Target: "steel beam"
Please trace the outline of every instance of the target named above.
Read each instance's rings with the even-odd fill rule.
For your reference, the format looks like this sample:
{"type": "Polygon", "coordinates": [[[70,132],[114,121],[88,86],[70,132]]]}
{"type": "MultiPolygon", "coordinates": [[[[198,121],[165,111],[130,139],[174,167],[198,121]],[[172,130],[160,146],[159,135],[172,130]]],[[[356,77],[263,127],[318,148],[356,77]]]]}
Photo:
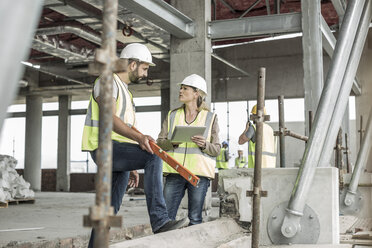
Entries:
{"type": "MultiPolygon", "coordinates": [[[[325,51],[326,51],[330,58],[332,58],[334,51],[334,50],[336,43],[336,39],[331,30],[326,22],[322,16],[321,19],[321,23],[322,39],[323,47],[325,51]]],[[[355,76],[353,83],[352,89],[355,95],[359,96],[360,94],[361,96],[361,88],[356,77],[355,76]]]]}
{"type": "Polygon", "coordinates": [[[223,5],[229,9],[232,13],[236,13],[236,11],[227,3],[223,0],[219,0],[223,5]]]}
{"type": "Polygon", "coordinates": [[[119,5],[120,5],[130,10],[134,13],[149,21],[170,33],[178,38],[194,38],[194,24],[193,20],[182,13],[169,4],[162,0],[119,0],[119,5]]]}
{"type": "Polygon", "coordinates": [[[292,13],[288,14],[284,14],[265,16],[250,17],[238,19],[234,19],[215,21],[209,22],[208,34],[212,40],[224,39],[231,38],[238,38],[263,35],[292,33],[297,32],[301,32],[301,13],[292,13]]]}
{"type": "Polygon", "coordinates": [[[24,66],[21,65],[21,61],[26,59],[30,50],[31,43],[34,32],[39,20],[43,1],[39,0],[32,1],[26,0],[20,0],[16,1],[8,0],[2,0],[0,3],[0,31],[3,35],[0,36],[0,52],[1,56],[0,61],[0,124],[0,130],[2,129],[2,125],[5,118],[8,105],[10,105],[17,92],[17,86],[24,69],[24,66]]]}
{"type": "Polygon", "coordinates": [[[346,10],[345,6],[346,8],[345,1],[343,0],[331,0],[336,11],[339,17],[342,19],[345,13],[345,8],[346,10]]]}
{"type": "Polygon", "coordinates": [[[214,53],[211,53],[211,56],[216,59],[224,63],[234,69],[238,71],[247,76],[252,76],[249,73],[240,68],[236,66],[219,56],[214,53]]]}

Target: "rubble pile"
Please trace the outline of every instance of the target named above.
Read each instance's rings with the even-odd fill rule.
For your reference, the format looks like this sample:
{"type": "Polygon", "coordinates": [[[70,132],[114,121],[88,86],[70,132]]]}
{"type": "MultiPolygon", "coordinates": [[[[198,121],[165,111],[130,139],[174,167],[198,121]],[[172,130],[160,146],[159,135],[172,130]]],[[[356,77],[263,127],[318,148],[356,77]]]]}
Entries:
{"type": "Polygon", "coordinates": [[[5,202],[16,199],[23,199],[34,198],[35,194],[30,188],[30,183],[26,182],[23,177],[19,175],[15,169],[16,165],[17,165],[17,161],[14,157],[6,155],[0,155],[0,202],[5,202]]]}

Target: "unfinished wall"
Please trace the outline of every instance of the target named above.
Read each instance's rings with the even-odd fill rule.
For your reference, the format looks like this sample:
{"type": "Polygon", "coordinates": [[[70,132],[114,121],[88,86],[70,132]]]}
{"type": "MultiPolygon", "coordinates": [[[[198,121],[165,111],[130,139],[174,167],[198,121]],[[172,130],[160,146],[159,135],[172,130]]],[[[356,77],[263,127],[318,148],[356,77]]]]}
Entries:
{"type": "MultiPolygon", "coordinates": [[[[216,54],[249,73],[249,77],[243,75],[243,74],[215,59],[212,60],[212,101],[218,102],[222,101],[257,100],[257,72],[260,67],[266,67],[266,78],[265,95],[266,99],[277,99],[278,95],[283,95],[287,98],[297,98],[304,97],[302,55],[302,45],[301,38],[294,38],[290,39],[276,40],[268,42],[260,42],[237,46],[218,49],[213,50],[216,54]]],[[[323,56],[324,68],[324,76],[326,74],[330,60],[327,54],[323,56]]]]}

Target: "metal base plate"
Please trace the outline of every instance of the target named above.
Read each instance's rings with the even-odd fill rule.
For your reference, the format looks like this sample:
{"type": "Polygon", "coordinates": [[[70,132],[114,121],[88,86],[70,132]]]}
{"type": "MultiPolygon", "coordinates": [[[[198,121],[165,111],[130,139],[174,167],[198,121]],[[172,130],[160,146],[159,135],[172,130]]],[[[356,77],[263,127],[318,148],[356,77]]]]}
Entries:
{"type": "Polygon", "coordinates": [[[358,189],[354,198],[354,202],[349,206],[345,205],[344,201],[348,188],[344,188],[341,192],[340,190],[339,207],[341,216],[342,215],[356,215],[360,210],[363,204],[363,199],[358,189]]]}
{"type": "Polygon", "coordinates": [[[318,242],[320,231],[320,223],[317,214],[307,205],[305,205],[303,216],[301,217],[300,224],[301,228],[294,237],[288,238],[282,235],[281,231],[281,227],[286,213],[286,209],[288,205],[288,202],[283,202],[274,208],[269,216],[267,229],[268,233],[270,239],[273,244],[314,244],[318,242]]]}

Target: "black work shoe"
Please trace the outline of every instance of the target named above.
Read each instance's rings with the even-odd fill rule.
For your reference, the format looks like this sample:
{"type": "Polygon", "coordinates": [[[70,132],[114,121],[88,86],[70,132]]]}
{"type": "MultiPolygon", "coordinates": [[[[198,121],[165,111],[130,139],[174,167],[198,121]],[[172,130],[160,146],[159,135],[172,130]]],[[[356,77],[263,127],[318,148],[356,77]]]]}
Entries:
{"type": "Polygon", "coordinates": [[[155,234],[172,230],[178,229],[186,226],[188,221],[187,222],[187,218],[182,218],[184,219],[176,220],[171,220],[166,223],[160,228],[156,231],[154,232],[155,234]]]}

